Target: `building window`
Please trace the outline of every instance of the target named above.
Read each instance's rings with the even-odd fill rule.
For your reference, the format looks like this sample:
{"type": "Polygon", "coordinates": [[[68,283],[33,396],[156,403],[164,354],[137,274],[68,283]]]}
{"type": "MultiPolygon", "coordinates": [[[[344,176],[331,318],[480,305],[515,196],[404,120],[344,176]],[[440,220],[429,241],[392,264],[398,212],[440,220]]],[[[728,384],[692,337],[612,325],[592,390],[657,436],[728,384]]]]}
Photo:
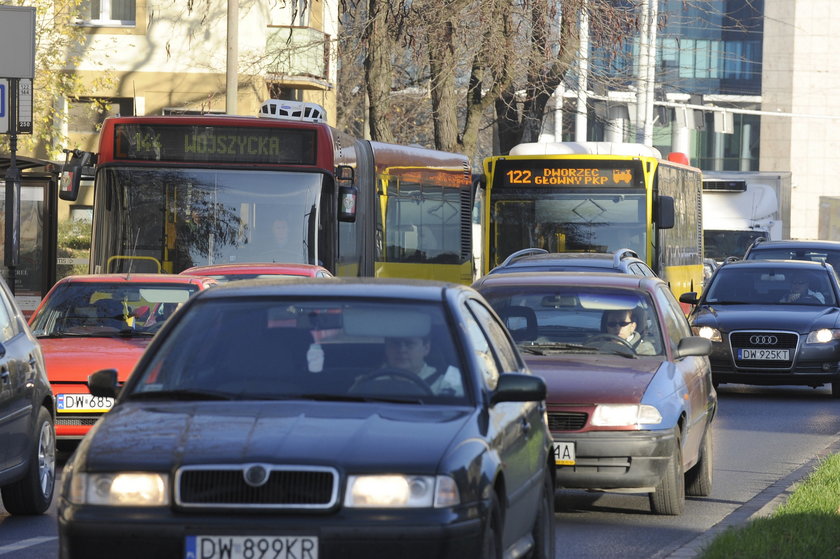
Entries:
{"type": "Polygon", "coordinates": [[[82,97],[69,101],[68,118],[68,131],[72,133],[93,134],[98,133],[105,118],[113,116],[132,116],[134,112],[133,98],[103,98],[82,97]]]}
{"type": "Polygon", "coordinates": [[[80,8],[80,13],[81,23],[86,25],[105,26],[134,26],[136,22],[136,0],[84,0],[80,8]]]}

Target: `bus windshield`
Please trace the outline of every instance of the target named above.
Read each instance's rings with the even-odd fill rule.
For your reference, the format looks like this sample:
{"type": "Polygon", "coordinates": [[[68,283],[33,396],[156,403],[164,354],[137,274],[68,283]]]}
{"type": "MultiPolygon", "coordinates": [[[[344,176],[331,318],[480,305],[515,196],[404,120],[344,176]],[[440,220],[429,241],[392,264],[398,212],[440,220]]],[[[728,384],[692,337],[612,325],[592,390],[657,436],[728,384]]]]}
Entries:
{"type": "Polygon", "coordinates": [[[548,191],[541,189],[496,190],[491,200],[491,267],[499,265],[509,254],[521,249],[531,247],[543,248],[551,252],[612,252],[621,248],[630,248],[642,256],[647,253],[646,208],[646,196],[643,190],[632,190],[596,192],[589,188],[585,190],[548,191]]]}
{"type": "Polygon", "coordinates": [[[316,172],[226,170],[191,168],[111,167],[101,168],[97,177],[95,196],[97,200],[94,219],[93,271],[105,273],[122,272],[179,272],[192,266],[239,262],[319,263],[318,242],[320,203],[324,174],[316,172]]]}

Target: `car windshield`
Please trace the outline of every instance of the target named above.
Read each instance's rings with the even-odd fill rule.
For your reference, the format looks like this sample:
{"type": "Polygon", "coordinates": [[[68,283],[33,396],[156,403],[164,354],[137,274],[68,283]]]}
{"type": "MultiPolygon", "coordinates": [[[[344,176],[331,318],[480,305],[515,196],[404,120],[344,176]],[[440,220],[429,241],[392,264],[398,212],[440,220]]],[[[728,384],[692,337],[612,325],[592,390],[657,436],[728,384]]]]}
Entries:
{"type": "Polygon", "coordinates": [[[198,289],[197,285],[187,284],[128,283],[121,282],[72,282],[59,285],[48,298],[45,304],[33,318],[31,327],[37,337],[71,337],[128,335],[147,336],[156,332],[172,313],[198,289]]]}
{"type": "Polygon", "coordinates": [[[836,306],[836,297],[827,271],[821,269],[807,270],[785,266],[768,265],[763,267],[722,267],[714,277],[705,294],[705,302],[709,304],[760,304],[764,305],[783,304],[799,304],[836,306]]]}
{"type": "Polygon", "coordinates": [[[330,300],[322,298],[314,299],[271,299],[200,302],[188,311],[150,361],[132,377],[135,381],[127,388],[130,398],[169,398],[171,394],[206,393],[238,399],[303,399],[349,401],[377,400],[410,404],[425,403],[463,405],[468,403],[467,388],[450,328],[440,304],[398,303],[380,303],[367,300],[330,300]]]}
{"type": "Polygon", "coordinates": [[[503,320],[521,349],[527,354],[544,354],[554,352],[566,352],[613,353],[627,356],[644,355],[663,355],[661,330],[653,304],[648,294],[634,291],[581,286],[530,287],[518,285],[509,287],[497,287],[481,291],[503,320]]]}

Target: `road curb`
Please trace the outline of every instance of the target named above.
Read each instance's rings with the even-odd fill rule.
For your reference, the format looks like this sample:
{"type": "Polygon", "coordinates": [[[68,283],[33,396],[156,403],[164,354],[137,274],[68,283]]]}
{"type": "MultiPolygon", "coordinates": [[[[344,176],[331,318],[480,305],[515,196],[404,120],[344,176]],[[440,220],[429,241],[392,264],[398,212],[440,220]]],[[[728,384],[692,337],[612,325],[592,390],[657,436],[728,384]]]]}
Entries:
{"type": "Polygon", "coordinates": [[[816,468],[820,461],[830,455],[840,453],[840,433],[835,435],[835,440],[812,458],[789,474],[775,482],[727,516],[720,522],[702,534],[696,537],[663,558],[668,559],[692,559],[698,557],[701,553],[716,537],[729,528],[744,525],[754,519],[770,516],[778,507],[784,503],[795,490],[798,484],[816,468]]]}

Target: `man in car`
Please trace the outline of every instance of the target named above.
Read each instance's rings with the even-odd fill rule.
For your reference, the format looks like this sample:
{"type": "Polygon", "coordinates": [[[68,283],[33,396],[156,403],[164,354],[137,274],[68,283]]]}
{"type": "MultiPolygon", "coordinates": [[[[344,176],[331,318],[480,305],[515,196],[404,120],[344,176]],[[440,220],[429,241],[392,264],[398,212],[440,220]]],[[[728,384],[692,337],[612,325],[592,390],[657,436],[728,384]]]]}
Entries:
{"type": "Polygon", "coordinates": [[[810,289],[810,278],[808,274],[800,273],[792,276],[790,292],[781,299],[780,302],[787,303],[803,302],[806,303],[814,303],[818,302],[824,305],[825,299],[822,293],[810,289]]]}
{"type": "Polygon", "coordinates": [[[628,309],[622,309],[618,310],[611,310],[605,311],[602,321],[603,331],[607,334],[620,338],[638,354],[643,355],[654,355],[657,353],[652,343],[643,339],[642,335],[637,331],[638,325],[642,320],[638,315],[641,313],[628,309]]]}
{"type": "Polygon", "coordinates": [[[464,394],[463,384],[459,370],[451,366],[444,369],[442,367],[436,368],[427,363],[426,358],[430,354],[431,346],[429,337],[406,337],[404,338],[386,338],[385,345],[386,368],[396,369],[413,373],[419,376],[425,383],[429,385],[433,393],[460,396],[464,394]]]}

